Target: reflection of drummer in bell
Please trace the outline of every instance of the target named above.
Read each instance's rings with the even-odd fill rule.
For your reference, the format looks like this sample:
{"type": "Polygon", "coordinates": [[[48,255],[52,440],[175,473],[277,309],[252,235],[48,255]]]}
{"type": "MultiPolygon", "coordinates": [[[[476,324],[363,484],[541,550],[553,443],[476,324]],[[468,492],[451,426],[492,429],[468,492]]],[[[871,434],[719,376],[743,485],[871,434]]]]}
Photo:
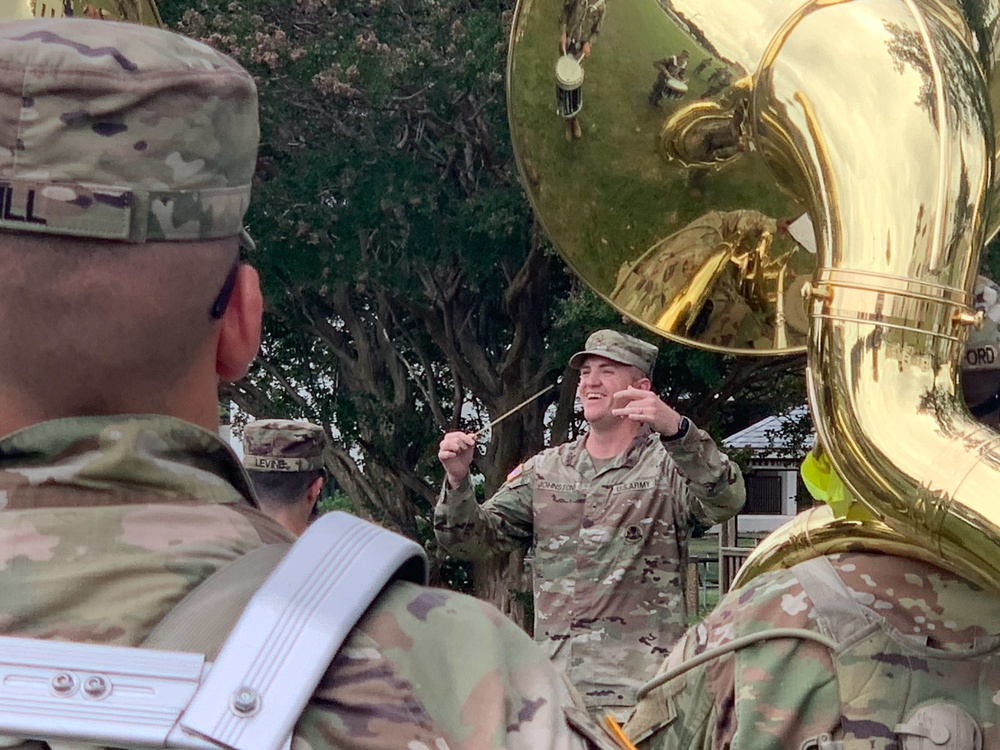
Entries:
{"type": "Polygon", "coordinates": [[[557,93],[557,113],[567,121],[567,139],[578,139],[582,137],[582,129],[577,117],[582,107],[582,85],[584,76],[582,61],[591,55],[592,42],[596,39],[605,15],[606,0],[565,0],[560,18],[560,50],[561,56],[556,65],[557,93]]]}
{"type": "Polygon", "coordinates": [[[689,52],[685,49],[678,55],[671,55],[656,61],[653,64],[658,73],[648,99],[650,105],[659,106],[663,98],[681,99],[688,90],[688,84],[683,80],[686,74],[689,56],[689,52]]]}

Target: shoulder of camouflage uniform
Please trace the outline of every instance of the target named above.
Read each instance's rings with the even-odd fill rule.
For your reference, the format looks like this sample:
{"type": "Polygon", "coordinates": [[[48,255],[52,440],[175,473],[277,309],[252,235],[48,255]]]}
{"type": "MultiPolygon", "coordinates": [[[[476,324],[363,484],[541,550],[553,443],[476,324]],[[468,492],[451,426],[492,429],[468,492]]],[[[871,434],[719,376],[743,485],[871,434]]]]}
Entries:
{"type": "Polygon", "coordinates": [[[535,470],[537,456],[533,456],[514,467],[507,475],[505,479],[505,484],[514,484],[519,486],[528,482],[533,477],[535,470]]]}
{"type": "Polygon", "coordinates": [[[476,746],[526,750],[557,747],[578,750],[613,750],[616,746],[592,721],[576,712],[573,697],[550,662],[527,635],[491,605],[455,592],[398,582],[387,588],[358,624],[317,689],[316,699],[300,720],[295,736],[314,749],[354,745],[362,737],[368,749],[463,747],[474,740],[476,746]],[[369,707],[360,713],[357,706],[369,707]]]}
{"type": "Polygon", "coordinates": [[[584,450],[585,436],[576,439],[547,448],[535,455],[536,466],[555,460],[567,465],[571,466],[575,465],[581,454],[584,450]]]}
{"type": "Polygon", "coordinates": [[[740,637],[781,627],[804,627],[810,607],[805,602],[805,595],[794,576],[785,569],[760,575],[742,588],[729,592],[701,622],[690,628],[674,646],[658,673],[681,669],[674,678],[651,691],[637,704],[625,727],[630,739],[647,750],[670,748],[692,748],[701,746],[702,734],[707,731],[717,740],[722,736],[731,738],[737,722],[720,720],[718,731],[706,728],[715,706],[732,706],[732,700],[742,698],[735,694],[736,674],[736,652],[723,653],[705,663],[697,664],[693,660],[707,652],[726,645],[740,637]]]}
{"type": "MultiPolygon", "coordinates": [[[[828,557],[846,586],[855,592],[860,602],[881,612],[890,622],[910,619],[926,627],[933,626],[938,630],[956,635],[958,630],[975,628],[995,619],[1000,611],[1000,599],[988,595],[959,577],[928,563],[890,555],[875,555],[868,553],[843,553],[828,557]],[[891,608],[877,606],[880,599],[894,602],[891,608]],[[910,611],[913,618],[892,616],[910,611]],[[892,591],[877,597],[874,592],[892,591]]],[[[721,644],[745,634],[780,627],[807,627],[815,630],[815,623],[810,617],[812,604],[806,592],[791,570],[778,570],[764,573],[751,580],[747,585],[728,594],[698,628],[706,633],[701,639],[713,645],[721,644]]]]}
{"type": "Polygon", "coordinates": [[[706,634],[698,638],[714,645],[721,645],[743,634],[779,627],[793,626],[806,620],[806,594],[793,574],[784,569],[761,574],[742,587],[728,593],[698,627],[699,634],[704,628],[706,634]]]}

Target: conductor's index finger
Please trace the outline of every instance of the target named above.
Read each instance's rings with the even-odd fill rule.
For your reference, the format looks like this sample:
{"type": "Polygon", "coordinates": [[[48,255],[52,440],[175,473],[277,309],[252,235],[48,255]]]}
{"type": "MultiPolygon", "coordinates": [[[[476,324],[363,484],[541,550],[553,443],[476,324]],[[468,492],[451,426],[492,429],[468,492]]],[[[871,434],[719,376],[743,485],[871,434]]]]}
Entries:
{"type": "Polygon", "coordinates": [[[462,432],[453,433],[454,443],[459,451],[467,449],[474,446],[477,443],[475,434],[462,432]]]}

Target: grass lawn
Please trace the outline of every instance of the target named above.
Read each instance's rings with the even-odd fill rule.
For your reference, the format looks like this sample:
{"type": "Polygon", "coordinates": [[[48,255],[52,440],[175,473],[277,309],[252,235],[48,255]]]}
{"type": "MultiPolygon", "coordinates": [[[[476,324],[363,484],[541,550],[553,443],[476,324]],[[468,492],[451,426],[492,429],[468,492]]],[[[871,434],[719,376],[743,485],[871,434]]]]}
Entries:
{"type": "MultiPolygon", "coordinates": [[[[694,624],[698,622],[715,607],[719,599],[718,537],[714,535],[708,535],[703,537],[691,540],[689,547],[689,553],[692,560],[699,558],[711,558],[711,562],[699,564],[698,568],[701,578],[699,582],[699,611],[690,615],[688,624],[694,624]]],[[[738,542],[739,547],[753,548],[759,541],[759,537],[752,535],[740,535],[738,542]]]]}
{"type": "Polygon", "coordinates": [[[699,582],[699,612],[689,614],[689,624],[695,624],[714,608],[718,601],[719,595],[718,583],[719,579],[718,559],[719,549],[718,536],[711,535],[690,540],[689,552],[691,559],[710,557],[714,557],[714,562],[698,565],[699,575],[703,577],[699,582]]]}

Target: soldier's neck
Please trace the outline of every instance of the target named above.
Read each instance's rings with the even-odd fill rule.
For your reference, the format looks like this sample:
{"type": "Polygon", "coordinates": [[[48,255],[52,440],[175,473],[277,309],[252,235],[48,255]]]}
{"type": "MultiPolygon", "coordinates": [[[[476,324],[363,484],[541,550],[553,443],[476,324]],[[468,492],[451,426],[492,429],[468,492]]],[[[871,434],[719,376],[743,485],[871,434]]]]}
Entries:
{"type": "Polygon", "coordinates": [[[627,419],[616,418],[612,421],[591,423],[585,443],[585,448],[592,457],[601,459],[614,457],[626,450],[631,444],[638,432],[637,424],[627,419]]]}
{"type": "Polygon", "coordinates": [[[16,389],[12,390],[0,384],[0,437],[49,420],[78,417],[96,417],[120,414],[160,414],[188,421],[211,431],[218,431],[218,405],[215,388],[204,388],[173,398],[144,398],[127,399],[110,397],[106,399],[95,398],[57,401],[53,399],[29,398],[16,389]]]}

